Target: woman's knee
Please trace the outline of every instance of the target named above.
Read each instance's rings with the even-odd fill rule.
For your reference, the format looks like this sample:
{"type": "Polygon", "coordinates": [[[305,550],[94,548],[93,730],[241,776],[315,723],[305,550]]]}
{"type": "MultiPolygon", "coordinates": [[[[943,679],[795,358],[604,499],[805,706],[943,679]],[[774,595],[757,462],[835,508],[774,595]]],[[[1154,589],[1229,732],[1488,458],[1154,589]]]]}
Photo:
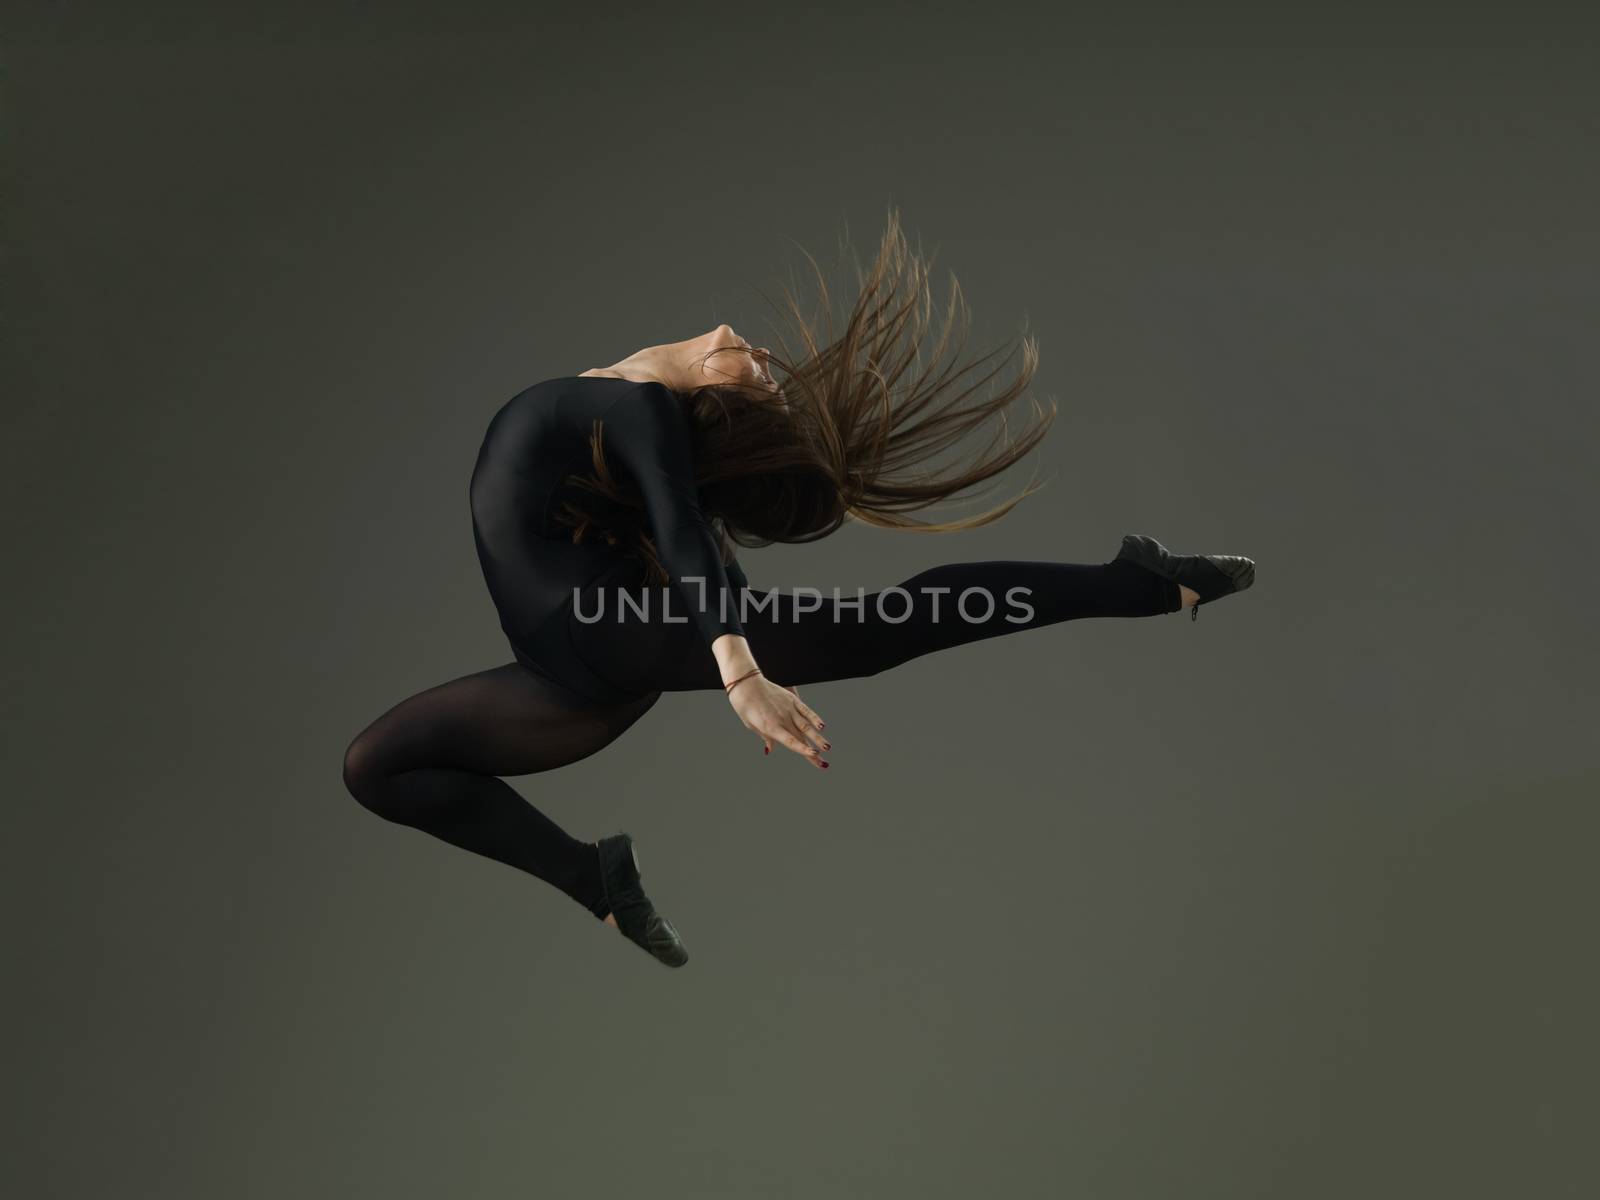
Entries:
{"type": "Polygon", "coordinates": [[[384,775],[378,740],[369,730],[358,735],[347,747],[343,758],[342,777],[345,788],[363,807],[382,813],[382,783],[384,775]]]}

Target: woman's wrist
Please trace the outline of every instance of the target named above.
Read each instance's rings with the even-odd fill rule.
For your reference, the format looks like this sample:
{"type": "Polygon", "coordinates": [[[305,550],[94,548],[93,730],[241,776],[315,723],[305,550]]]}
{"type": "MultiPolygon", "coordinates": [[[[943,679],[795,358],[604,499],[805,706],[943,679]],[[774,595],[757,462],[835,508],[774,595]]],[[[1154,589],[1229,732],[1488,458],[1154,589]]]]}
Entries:
{"type": "Polygon", "coordinates": [[[711,647],[717,662],[721,679],[724,686],[757,668],[758,664],[750,650],[748,642],[742,635],[724,634],[715,639],[711,647]]]}

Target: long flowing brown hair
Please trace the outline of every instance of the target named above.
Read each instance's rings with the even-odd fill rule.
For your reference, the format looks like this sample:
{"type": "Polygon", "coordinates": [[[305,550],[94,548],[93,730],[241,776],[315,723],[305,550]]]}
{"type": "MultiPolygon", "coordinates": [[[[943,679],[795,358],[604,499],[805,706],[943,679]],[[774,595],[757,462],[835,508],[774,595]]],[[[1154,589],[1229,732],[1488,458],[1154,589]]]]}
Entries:
{"type": "MultiPolygon", "coordinates": [[[[1057,414],[1030,397],[1030,418],[1015,432],[1006,410],[1027,392],[1038,365],[1037,344],[1024,333],[1018,373],[989,395],[979,393],[1004,367],[966,379],[1003,351],[998,349],[962,365],[970,315],[954,275],[941,327],[932,327],[931,260],[910,249],[893,206],[876,257],[865,272],[851,255],[858,294],[837,334],[826,280],[815,259],[802,249],[816,282],[821,319],[806,316],[792,288],[783,288],[783,310],[798,345],[791,347],[782,330],[767,362],[781,392],[713,383],[679,395],[691,427],[696,482],[702,509],[720,531],[725,562],[733,556],[732,543],[746,547],[815,541],[837,530],[848,519],[903,532],[947,532],[991,524],[1044,484],[1035,482],[988,510],[945,520],[922,520],[911,515],[958,496],[980,496],[1042,440],[1057,414]]],[[[593,474],[567,477],[586,493],[583,503],[567,503],[559,518],[580,542],[593,532],[643,557],[654,580],[666,581],[636,488],[610,468],[604,453],[603,422],[597,422],[592,438],[593,474]]]]}

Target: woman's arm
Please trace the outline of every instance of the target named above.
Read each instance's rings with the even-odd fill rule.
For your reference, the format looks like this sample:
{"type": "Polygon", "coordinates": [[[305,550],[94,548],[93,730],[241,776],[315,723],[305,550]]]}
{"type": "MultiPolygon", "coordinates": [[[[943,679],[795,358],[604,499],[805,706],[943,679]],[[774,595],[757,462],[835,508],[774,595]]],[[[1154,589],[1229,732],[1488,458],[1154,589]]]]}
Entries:
{"type": "MultiPolygon", "coordinates": [[[[731,634],[749,655],[738,613],[738,596],[723,565],[718,536],[700,507],[694,477],[689,427],[672,392],[662,384],[650,382],[627,391],[602,414],[602,444],[632,473],[639,486],[660,560],[713,652],[720,638],[731,634]]],[[[726,651],[718,653],[719,664],[726,651]]]]}
{"type": "MultiPolygon", "coordinates": [[[[768,749],[776,741],[822,768],[829,766],[820,755],[829,745],[821,735],[822,719],[792,691],[761,676],[738,615],[739,596],[722,561],[718,537],[700,507],[694,480],[689,427],[671,390],[658,383],[645,383],[624,393],[602,414],[603,442],[638,481],[663,568],[678,587],[717,662],[723,684],[733,684],[727,698],[744,725],[760,736],[768,749]]],[[[743,584],[743,571],[735,569],[743,584]]]]}
{"type": "Polygon", "coordinates": [[[749,589],[750,585],[747,577],[742,567],[736,558],[731,560],[726,564],[725,569],[729,582],[737,594],[749,589]]]}
{"type": "Polygon", "coordinates": [[[718,636],[712,643],[711,650],[717,661],[720,675],[725,685],[757,668],[757,664],[746,638],[735,633],[718,636]]]}
{"type": "MultiPolygon", "coordinates": [[[[720,636],[712,642],[712,651],[717,660],[724,683],[737,678],[757,666],[745,637],[728,634],[720,636]]],[[[737,606],[742,593],[749,588],[749,581],[742,567],[736,558],[730,560],[725,566],[725,572],[732,591],[732,603],[737,606]]]]}

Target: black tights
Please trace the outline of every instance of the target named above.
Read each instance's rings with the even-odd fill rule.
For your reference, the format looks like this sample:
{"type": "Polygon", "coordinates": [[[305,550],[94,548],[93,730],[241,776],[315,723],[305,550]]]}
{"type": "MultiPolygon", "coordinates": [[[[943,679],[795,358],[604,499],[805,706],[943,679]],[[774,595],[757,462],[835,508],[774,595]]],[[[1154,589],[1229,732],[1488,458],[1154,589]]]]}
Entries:
{"type": "MultiPolygon", "coordinates": [[[[612,703],[590,701],[516,662],[461,677],[423,691],[390,708],[352,741],[344,760],[344,783],[359,803],[388,820],[419,829],[454,845],[521,869],[553,885],[602,919],[607,913],[594,843],[574,839],[500,778],[544,772],[585,758],[614,741],[655,703],[661,692],[721,687],[715,660],[692,624],[669,626],[673,639],[662,654],[661,624],[619,628],[602,622],[582,653],[602,676],[638,691],[632,698],[612,703]]],[[[1127,561],[1097,565],[991,560],[934,567],[899,585],[908,595],[869,593],[862,608],[834,609],[831,594],[811,612],[803,596],[780,593],[776,607],[746,610],[743,622],[754,658],[772,681],[791,686],[868,676],[937,650],[1082,617],[1143,617],[1179,610],[1177,586],[1127,561]],[[966,588],[984,588],[994,599],[992,613],[981,595],[969,596],[962,616],[955,604],[966,588]],[[1006,594],[1016,586],[1030,589],[1021,601],[1034,610],[1026,621],[1006,594]]]]}

